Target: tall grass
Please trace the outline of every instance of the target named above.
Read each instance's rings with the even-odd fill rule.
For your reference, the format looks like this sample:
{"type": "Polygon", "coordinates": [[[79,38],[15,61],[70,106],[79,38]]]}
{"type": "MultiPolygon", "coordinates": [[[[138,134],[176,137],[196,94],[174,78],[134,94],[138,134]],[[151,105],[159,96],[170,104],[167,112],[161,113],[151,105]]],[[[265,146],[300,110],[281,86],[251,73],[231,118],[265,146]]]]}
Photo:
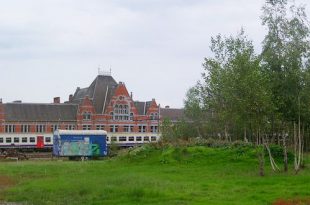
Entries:
{"type": "Polygon", "coordinates": [[[287,199],[294,198],[306,198],[310,196],[310,172],[308,168],[301,171],[298,176],[291,173],[274,173],[267,167],[267,175],[263,177],[258,177],[258,165],[255,153],[251,147],[209,148],[204,146],[182,147],[158,147],[147,146],[130,150],[115,158],[106,159],[101,161],[73,162],[67,161],[57,161],[35,162],[31,161],[0,163],[0,175],[9,177],[15,181],[15,185],[0,192],[0,199],[11,202],[19,202],[27,204],[117,204],[256,204],[271,204],[271,202],[281,198],[287,199]]]}

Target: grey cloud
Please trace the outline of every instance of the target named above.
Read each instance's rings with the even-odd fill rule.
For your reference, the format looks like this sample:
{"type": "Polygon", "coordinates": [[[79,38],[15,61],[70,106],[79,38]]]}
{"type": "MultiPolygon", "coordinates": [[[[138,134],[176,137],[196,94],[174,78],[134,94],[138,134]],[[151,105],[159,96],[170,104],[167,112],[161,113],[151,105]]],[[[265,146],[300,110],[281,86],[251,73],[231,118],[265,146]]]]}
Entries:
{"type": "Polygon", "coordinates": [[[0,87],[4,88],[14,80],[23,83],[27,89],[37,91],[30,94],[19,90],[19,86],[10,86],[10,90],[0,88],[0,97],[7,101],[18,99],[26,101],[49,102],[53,96],[59,95],[63,98],[74,91],[77,86],[87,86],[95,77],[98,65],[101,64],[107,69],[112,66],[113,75],[117,81],[125,81],[129,90],[134,92],[136,100],[146,100],[155,98],[163,104],[168,104],[181,108],[186,90],[198,80],[202,71],[201,65],[204,57],[210,55],[209,47],[210,37],[220,33],[227,35],[237,33],[243,26],[250,39],[254,40],[255,46],[258,51],[265,32],[264,28],[260,25],[260,8],[265,0],[118,0],[14,0],[0,0],[0,71],[5,74],[0,76],[0,87]],[[58,78],[56,86],[54,78],[58,78]]]}

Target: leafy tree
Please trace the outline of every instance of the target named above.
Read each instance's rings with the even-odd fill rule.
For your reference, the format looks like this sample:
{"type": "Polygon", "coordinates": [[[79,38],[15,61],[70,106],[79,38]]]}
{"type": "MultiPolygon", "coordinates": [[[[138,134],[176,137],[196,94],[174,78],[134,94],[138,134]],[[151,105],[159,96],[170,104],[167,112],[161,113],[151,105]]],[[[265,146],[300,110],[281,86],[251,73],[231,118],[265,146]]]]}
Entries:
{"type": "MultiPolygon", "coordinates": [[[[301,134],[301,125],[309,112],[308,106],[310,101],[306,96],[308,93],[307,75],[309,67],[306,66],[305,62],[309,61],[309,34],[310,34],[304,7],[297,7],[294,3],[290,4],[285,0],[270,0],[264,5],[263,9],[262,22],[264,26],[267,26],[268,32],[263,42],[263,53],[262,51],[263,67],[269,77],[269,83],[272,89],[272,99],[276,109],[272,116],[276,116],[281,123],[281,128],[285,130],[282,135],[284,146],[286,149],[286,136],[291,128],[295,143],[295,151],[297,145],[300,154],[302,137],[301,134]],[[298,132],[296,128],[298,126],[298,132]]],[[[299,170],[300,159],[294,169],[299,170]]],[[[287,162],[285,159],[285,170],[287,170],[287,162]]]]}

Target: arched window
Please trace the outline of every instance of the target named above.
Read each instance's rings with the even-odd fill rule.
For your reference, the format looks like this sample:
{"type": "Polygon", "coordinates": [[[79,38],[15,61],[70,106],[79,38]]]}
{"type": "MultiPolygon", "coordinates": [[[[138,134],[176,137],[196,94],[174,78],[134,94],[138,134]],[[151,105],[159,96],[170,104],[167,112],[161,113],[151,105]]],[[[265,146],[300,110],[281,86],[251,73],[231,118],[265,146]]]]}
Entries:
{"type": "Polygon", "coordinates": [[[128,104],[115,104],[114,107],[114,115],[113,119],[116,120],[126,121],[131,120],[131,118],[129,114],[130,112],[130,108],[128,104]]]}

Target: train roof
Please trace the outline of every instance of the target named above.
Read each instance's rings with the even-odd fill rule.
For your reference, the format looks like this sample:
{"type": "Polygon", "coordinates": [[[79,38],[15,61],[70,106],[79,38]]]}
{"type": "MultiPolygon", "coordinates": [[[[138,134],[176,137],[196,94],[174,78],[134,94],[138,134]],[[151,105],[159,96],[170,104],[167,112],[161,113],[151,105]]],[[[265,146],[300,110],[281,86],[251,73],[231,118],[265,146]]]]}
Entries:
{"type": "Polygon", "coordinates": [[[103,130],[58,130],[53,134],[60,135],[107,135],[107,132],[103,130]]]}

